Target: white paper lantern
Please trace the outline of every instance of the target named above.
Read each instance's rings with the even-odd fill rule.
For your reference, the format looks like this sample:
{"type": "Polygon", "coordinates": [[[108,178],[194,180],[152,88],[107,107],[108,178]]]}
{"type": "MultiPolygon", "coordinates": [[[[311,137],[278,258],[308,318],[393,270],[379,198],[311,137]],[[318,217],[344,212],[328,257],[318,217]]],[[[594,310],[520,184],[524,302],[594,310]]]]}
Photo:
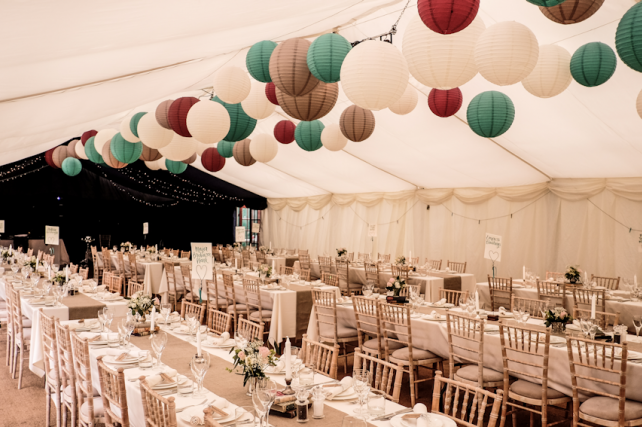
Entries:
{"type": "Polygon", "coordinates": [[[401,98],[389,107],[390,111],[396,114],[400,115],[404,115],[408,114],[414,110],[416,106],[418,101],[418,97],[416,89],[410,84],[408,84],[404,93],[401,98]]]}
{"type": "Polygon", "coordinates": [[[174,132],[161,126],[157,121],[154,114],[146,114],[139,120],[137,128],[139,136],[144,145],[150,148],[159,149],[166,146],[171,142],[174,132]]]}
{"type": "Polygon", "coordinates": [[[475,46],[479,37],[485,31],[485,26],[481,18],[477,16],[470,25],[463,30],[454,34],[443,35],[432,31],[422,22],[418,15],[415,15],[406,29],[403,38],[403,53],[407,61],[410,74],[421,83],[429,87],[446,90],[462,86],[473,78],[477,73],[477,68],[474,57],[475,46]]]}
{"type": "Polygon", "coordinates": [[[362,108],[377,111],[388,107],[398,100],[403,94],[407,86],[409,78],[408,68],[404,57],[398,49],[389,43],[372,40],[368,40],[359,44],[350,51],[346,57],[341,68],[340,77],[342,87],[345,94],[353,103],[362,108]]]}
{"type": "Polygon", "coordinates": [[[103,148],[106,143],[111,140],[112,137],[118,133],[118,131],[114,129],[104,129],[99,131],[98,131],[94,138],[94,147],[98,153],[102,153],[103,148]]]}
{"type": "Polygon", "coordinates": [[[263,83],[253,80],[252,83],[252,87],[249,96],[241,102],[242,107],[245,113],[252,118],[259,120],[267,118],[275,111],[276,105],[271,103],[267,98],[265,88],[267,83],[263,83]]]}
{"type": "Polygon", "coordinates": [[[502,86],[510,85],[520,82],[530,74],[536,66],[539,55],[539,46],[535,34],[528,28],[522,24],[512,21],[505,21],[493,25],[484,31],[478,40],[475,49],[475,61],[481,75],[490,82],[502,86]]]}
{"type": "Polygon", "coordinates": [[[166,159],[165,157],[161,157],[160,159],[156,161],[157,165],[158,166],[160,170],[168,170],[166,164],[166,159]]]}
{"type": "Polygon", "coordinates": [[[338,124],[328,124],[323,130],[321,134],[321,142],[325,148],[331,151],[339,151],[343,149],[346,145],[348,140],[343,134],[338,124]]]}
{"type": "Polygon", "coordinates": [[[642,90],[638,95],[636,102],[636,108],[639,116],[642,118],[642,90]]]}
{"type": "Polygon", "coordinates": [[[276,157],[278,150],[278,143],[274,136],[267,134],[260,134],[253,136],[249,146],[250,155],[258,162],[266,163],[272,160],[276,157]]]}
{"type": "Polygon", "coordinates": [[[526,90],[535,96],[542,98],[548,98],[553,97],[563,92],[570,84],[572,80],[570,69],[571,54],[561,46],[553,45],[544,45],[539,47],[539,56],[537,64],[533,70],[522,82],[522,84],[526,90]]]}
{"type": "Polygon", "coordinates": [[[184,137],[174,133],[172,140],[167,146],[158,149],[161,154],[167,159],[175,161],[182,161],[187,159],[193,155],[196,152],[197,142],[193,137],[184,137]]]}
{"type": "Polygon", "coordinates": [[[147,167],[151,170],[159,170],[160,168],[159,163],[158,165],[158,160],[154,160],[156,161],[148,161],[144,162],[147,167]]]}
{"type": "Polygon", "coordinates": [[[230,117],[225,107],[219,103],[207,100],[203,100],[194,104],[190,109],[187,115],[186,121],[187,127],[191,135],[200,142],[204,144],[213,144],[218,142],[226,136],[230,128],[230,117]]]}
{"type": "Polygon", "coordinates": [[[212,148],[216,145],[212,144],[204,144],[199,141],[197,141],[196,147],[196,151],[194,152],[200,156],[202,155],[203,151],[204,151],[208,148],[212,148]]]}
{"type": "Polygon", "coordinates": [[[139,142],[140,138],[135,136],[131,131],[130,124],[132,117],[131,115],[127,115],[122,121],[119,129],[121,134],[126,141],[133,143],[139,142]]]}
{"type": "Polygon", "coordinates": [[[75,146],[75,151],[77,158],[81,159],[88,160],[88,158],[85,152],[84,145],[83,146],[82,142],[78,141],[78,142],[75,146]]]}
{"type": "Polygon", "coordinates": [[[249,95],[251,87],[250,79],[245,70],[239,67],[233,66],[229,66],[221,69],[215,74],[213,82],[213,88],[216,95],[222,100],[227,103],[234,104],[240,103],[242,101],[249,95]]]}

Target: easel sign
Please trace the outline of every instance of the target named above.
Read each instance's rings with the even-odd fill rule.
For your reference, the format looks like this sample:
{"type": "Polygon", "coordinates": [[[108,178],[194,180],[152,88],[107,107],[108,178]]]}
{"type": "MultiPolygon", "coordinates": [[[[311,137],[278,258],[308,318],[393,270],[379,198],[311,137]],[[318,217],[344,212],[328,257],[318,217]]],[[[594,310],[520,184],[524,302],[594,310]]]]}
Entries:
{"type": "Polygon", "coordinates": [[[260,231],[260,223],[252,223],[252,227],[251,229],[252,233],[259,233],[260,231]]]}
{"type": "Polygon", "coordinates": [[[368,227],[368,237],[377,237],[377,224],[369,224],[368,227]]]}
{"type": "Polygon", "coordinates": [[[149,224],[150,223],[147,222],[143,223],[143,234],[146,235],[148,234],[149,230],[149,224]]]}
{"type": "Polygon", "coordinates": [[[48,245],[59,245],[59,227],[57,226],[45,226],[45,244],[48,245]]]}
{"type": "Polygon", "coordinates": [[[502,236],[486,233],[485,237],[485,241],[484,258],[492,260],[492,265],[493,277],[495,277],[495,262],[501,262],[502,242],[502,236]]]}
{"type": "Polygon", "coordinates": [[[202,280],[213,280],[212,243],[198,243],[192,242],[191,245],[192,269],[192,277],[202,280]]]}
{"type": "Polygon", "coordinates": [[[5,233],[5,220],[0,220],[0,234],[3,233],[5,233]]]}
{"type": "Polygon", "coordinates": [[[235,230],[235,242],[245,242],[246,240],[246,230],[244,226],[237,226],[235,230]]]}

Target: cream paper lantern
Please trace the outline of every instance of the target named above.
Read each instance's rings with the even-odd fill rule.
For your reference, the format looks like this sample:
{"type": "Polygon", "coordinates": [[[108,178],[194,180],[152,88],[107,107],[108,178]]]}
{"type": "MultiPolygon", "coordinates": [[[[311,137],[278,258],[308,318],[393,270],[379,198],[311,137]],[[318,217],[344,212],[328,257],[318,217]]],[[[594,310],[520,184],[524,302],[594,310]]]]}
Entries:
{"type": "Polygon", "coordinates": [[[249,96],[241,102],[242,107],[245,113],[252,118],[259,120],[267,118],[275,111],[276,105],[271,103],[268,99],[265,91],[266,83],[262,83],[254,80],[252,82],[252,87],[249,96]]]}
{"type": "Polygon", "coordinates": [[[405,58],[398,49],[391,44],[386,42],[372,40],[368,40],[359,44],[351,50],[345,58],[341,68],[340,77],[342,88],[348,99],[361,108],[377,111],[388,107],[397,101],[403,94],[408,84],[409,74],[405,58]]]}
{"type": "Polygon", "coordinates": [[[213,144],[203,144],[203,143],[199,141],[195,141],[197,142],[196,147],[196,151],[194,152],[200,156],[202,156],[202,154],[206,149],[215,147],[215,145],[213,144]]]}
{"type": "Polygon", "coordinates": [[[539,56],[537,64],[534,69],[521,83],[527,91],[535,96],[542,98],[549,98],[558,95],[568,88],[572,80],[570,69],[571,54],[561,46],[553,45],[544,45],[539,47],[539,56]]]}
{"type": "Polygon", "coordinates": [[[522,24],[512,21],[505,21],[493,25],[485,30],[479,38],[475,48],[475,61],[481,75],[490,82],[502,86],[512,85],[521,81],[531,73],[537,64],[539,55],[539,46],[535,34],[528,28],[522,24]]]}
{"type": "Polygon", "coordinates": [[[639,116],[642,118],[642,92],[641,90],[637,97],[636,102],[636,108],[639,116]]]}
{"type": "Polygon", "coordinates": [[[230,117],[228,112],[224,106],[217,102],[206,100],[201,100],[193,105],[187,114],[186,124],[191,135],[201,143],[209,145],[216,143],[224,138],[230,130],[230,117]]]}
{"type": "Polygon", "coordinates": [[[151,114],[145,114],[138,123],[137,131],[143,144],[150,148],[159,149],[168,145],[172,140],[174,132],[161,126],[157,121],[155,115],[151,114]]]}
{"type": "Polygon", "coordinates": [[[151,170],[159,170],[160,168],[159,163],[158,165],[158,160],[154,160],[156,161],[146,161],[144,162],[147,167],[151,170]]]}
{"type": "Polygon", "coordinates": [[[184,137],[174,133],[172,140],[167,146],[158,149],[161,154],[166,158],[173,161],[182,161],[189,158],[196,152],[197,142],[193,137],[184,137]]]}
{"type": "Polygon", "coordinates": [[[160,170],[164,170],[166,171],[168,170],[166,164],[166,159],[167,158],[163,157],[156,161],[156,163],[160,170]]]}
{"type": "Polygon", "coordinates": [[[276,157],[278,150],[278,143],[274,136],[269,134],[258,134],[253,137],[250,143],[249,148],[250,155],[258,162],[266,163],[272,160],[276,157]]]}
{"type": "Polygon", "coordinates": [[[127,115],[123,120],[120,125],[120,132],[122,137],[127,141],[131,143],[135,143],[140,141],[140,138],[134,135],[131,130],[130,124],[132,117],[131,115],[127,115]]]}
{"type": "Polygon", "coordinates": [[[77,158],[81,159],[88,160],[88,156],[86,155],[84,145],[79,141],[75,146],[75,153],[77,157],[77,158]]]}
{"type": "Polygon", "coordinates": [[[410,84],[408,84],[404,93],[401,98],[389,107],[389,110],[394,113],[400,115],[404,115],[408,114],[413,111],[416,107],[418,101],[418,97],[416,89],[410,84]]]}
{"type": "MultiPolygon", "coordinates": [[[[339,125],[337,124],[328,124],[323,130],[321,134],[321,142],[325,148],[331,151],[339,151],[343,149],[346,145],[348,140],[343,134],[339,125]]],[[[415,96],[416,99],[416,93],[415,96]]]]}
{"type": "Polygon", "coordinates": [[[221,69],[215,74],[213,82],[213,89],[217,96],[226,103],[235,104],[242,102],[250,93],[251,85],[250,79],[245,70],[239,67],[233,66],[229,66],[221,69]]]}
{"type": "Polygon", "coordinates": [[[112,137],[118,133],[118,131],[114,129],[105,129],[98,131],[94,138],[94,147],[98,153],[102,153],[103,148],[106,143],[111,140],[112,137]]]}
{"type": "Polygon", "coordinates": [[[407,61],[410,74],[422,84],[429,87],[443,90],[447,90],[462,86],[473,78],[478,72],[474,56],[475,46],[479,37],[485,31],[485,26],[481,18],[477,16],[470,25],[463,30],[453,34],[444,35],[431,31],[416,14],[406,29],[403,38],[402,51],[407,61]]]}

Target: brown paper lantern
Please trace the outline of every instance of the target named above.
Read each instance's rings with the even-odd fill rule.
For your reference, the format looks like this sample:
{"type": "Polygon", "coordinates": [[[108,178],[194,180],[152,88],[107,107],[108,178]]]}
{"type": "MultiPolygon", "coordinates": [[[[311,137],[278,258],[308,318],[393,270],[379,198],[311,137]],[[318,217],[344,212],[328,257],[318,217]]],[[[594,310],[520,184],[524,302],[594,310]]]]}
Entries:
{"type": "Polygon", "coordinates": [[[343,111],[340,118],[340,128],[343,135],[350,140],[355,142],[359,142],[363,141],[372,135],[375,125],[375,118],[373,112],[354,105],[352,105],[343,111]]]}
{"type": "Polygon", "coordinates": [[[597,12],[604,2],[604,0],[565,0],[564,2],[556,6],[550,7],[539,7],[540,11],[550,20],[556,23],[567,25],[581,22],[589,18],[597,12]]]}
{"type": "Polygon", "coordinates": [[[274,50],[271,56],[269,69],[272,80],[276,87],[289,96],[302,96],[308,94],[318,85],[319,81],[310,71],[307,64],[307,53],[310,46],[311,42],[305,39],[299,38],[293,38],[285,41],[278,45],[274,50]]]}
{"type": "Polygon", "coordinates": [[[339,91],[337,83],[329,83],[319,82],[316,88],[306,95],[295,97],[290,96],[281,91],[277,86],[276,90],[276,94],[279,104],[286,114],[301,121],[313,121],[321,118],[328,114],[336,104],[339,91]]]}
{"type": "Polygon", "coordinates": [[[110,148],[111,143],[111,139],[106,143],[104,144],[103,149],[101,154],[105,163],[110,167],[118,169],[126,167],[129,164],[121,162],[115,158],[110,148]]]}
{"type": "Polygon", "coordinates": [[[155,112],[156,121],[164,128],[171,130],[171,126],[169,122],[168,115],[170,107],[174,100],[166,100],[159,104],[155,112]]]}
{"type": "Polygon", "coordinates": [[[233,156],[238,163],[243,166],[250,166],[257,161],[251,156],[249,148],[251,139],[245,139],[235,143],[233,149],[233,156]]]}
{"type": "Polygon", "coordinates": [[[186,121],[188,113],[192,106],[198,102],[199,102],[198,98],[192,97],[181,97],[172,102],[167,115],[172,130],[177,134],[184,137],[192,137],[192,136],[188,129],[186,121]]]}
{"type": "Polygon", "coordinates": [[[195,162],[197,158],[197,154],[195,153],[187,159],[182,161],[183,163],[187,164],[191,164],[195,162]]]}
{"type": "Polygon", "coordinates": [[[159,160],[162,156],[162,154],[156,149],[151,148],[143,144],[143,150],[139,158],[139,159],[143,161],[148,162],[159,160]]]}
{"type": "Polygon", "coordinates": [[[62,162],[69,156],[67,152],[67,147],[65,146],[60,146],[55,148],[52,155],[52,159],[54,163],[58,168],[62,168],[62,162]]]}
{"type": "Polygon", "coordinates": [[[76,154],[76,144],[80,143],[81,144],[80,140],[73,140],[68,144],[67,149],[68,158],[69,157],[71,157],[79,159],[81,158],[76,154]]]}

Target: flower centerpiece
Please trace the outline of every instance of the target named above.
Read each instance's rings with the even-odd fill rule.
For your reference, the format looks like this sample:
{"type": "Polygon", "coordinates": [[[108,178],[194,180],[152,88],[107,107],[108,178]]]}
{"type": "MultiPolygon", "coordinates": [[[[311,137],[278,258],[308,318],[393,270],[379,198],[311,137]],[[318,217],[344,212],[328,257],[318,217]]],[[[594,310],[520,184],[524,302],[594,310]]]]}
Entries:
{"type": "Polygon", "coordinates": [[[58,271],[52,279],[51,279],[55,284],[62,285],[64,284],[66,280],[66,276],[64,272],[58,271]]]}
{"type": "Polygon", "coordinates": [[[259,251],[266,255],[271,255],[273,254],[273,250],[265,246],[260,246],[259,249],[259,251]]]}
{"type": "Polygon", "coordinates": [[[14,255],[13,251],[7,250],[6,250],[2,252],[2,257],[5,261],[9,258],[13,257],[14,255]]]}
{"type": "Polygon", "coordinates": [[[237,242],[236,242],[234,243],[233,244],[233,250],[236,252],[241,252],[241,243],[237,242]]]}
{"type": "Polygon", "coordinates": [[[259,378],[266,378],[265,369],[269,366],[275,366],[275,351],[267,348],[262,341],[256,340],[248,343],[244,348],[234,349],[233,362],[233,369],[227,368],[228,372],[234,372],[242,368],[244,378],[243,385],[245,386],[249,380],[259,378]]]}
{"type": "Polygon", "coordinates": [[[147,248],[147,252],[150,254],[155,254],[156,252],[156,250],[154,246],[151,246],[147,248]]]}
{"type": "Polygon", "coordinates": [[[406,282],[404,278],[397,276],[396,278],[394,277],[390,278],[386,285],[386,289],[387,289],[389,295],[396,296],[398,297],[402,289],[406,286],[406,282]],[[392,292],[392,294],[389,293],[392,292]]]}
{"type": "Polygon", "coordinates": [[[337,250],[336,248],[337,255],[339,258],[343,258],[347,256],[347,249],[345,248],[338,248],[337,250]]]}
{"type": "Polygon", "coordinates": [[[94,240],[91,236],[87,236],[83,238],[81,238],[81,242],[82,241],[86,243],[89,244],[95,241],[94,240]]]}
{"type": "Polygon", "coordinates": [[[32,258],[27,258],[23,263],[24,266],[32,267],[33,271],[36,271],[38,265],[38,261],[36,257],[34,256],[30,257],[32,258]]]}
{"type": "Polygon", "coordinates": [[[267,264],[262,264],[259,268],[258,272],[260,277],[265,278],[270,278],[273,272],[272,267],[267,264]]]}
{"type": "Polygon", "coordinates": [[[156,307],[157,313],[160,309],[158,299],[155,298],[153,299],[148,295],[141,291],[134,294],[131,298],[127,306],[131,311],[132,315],[140,314],[143,317],[151,313],[153,307],[156,307]]]}
{"type": "Polygon", "coordinates": [[[395,262],[399,265],[405,265],[406,261],[406,259],[404,255],[397,257],[395,262]]]}
{"type": "Polygon", "coordinates": [[[131,242],[127,241],[120,244],[121,249],[125,248],[124,249],[126,253],[127,252],[130,251],[132,246],[131,242]]]}
{"type": "Polygon", "coordinates": [[[545,318],[545,325],[548,327],[552,325],[554,333],[562,333],[565,329],[565,325],[573,321],[572,317],[564,307],[554,307],[556,308],[547,310],[545,318]]]}
{"type": "Polygon", "coordinates": [[[571,283],[578,283],[580,280],[582,270],[575,266],[568,266],[565,273],[565,278],[571,283]]]}

